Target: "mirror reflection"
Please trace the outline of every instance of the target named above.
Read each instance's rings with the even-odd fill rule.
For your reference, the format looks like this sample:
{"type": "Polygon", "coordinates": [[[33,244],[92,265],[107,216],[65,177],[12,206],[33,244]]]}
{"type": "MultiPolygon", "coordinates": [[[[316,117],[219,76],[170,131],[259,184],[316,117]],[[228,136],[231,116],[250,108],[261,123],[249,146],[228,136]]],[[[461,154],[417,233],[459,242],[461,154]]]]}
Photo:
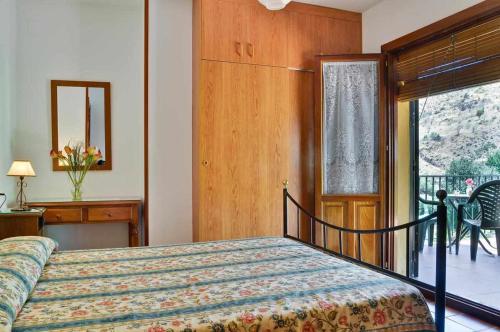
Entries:
{"type": "MultiPolygon", "coordinates": [[[[93,82],[53,81],[52,83],[53,103],[52,107],[53,111],[53,147],[59,151],[62,151],[66,145],[73,145],[81,143],[86,147],[90,146],[95,147],[101,151],[102,155],[102,159],[94,169],[111,169],[110,134],[109,118],[110,116],[109,93],[109,83],[93,82]]],[[[64,165],[57,161],[54,166],[54,170],[59,170],[64,169],[64,165]]]]}

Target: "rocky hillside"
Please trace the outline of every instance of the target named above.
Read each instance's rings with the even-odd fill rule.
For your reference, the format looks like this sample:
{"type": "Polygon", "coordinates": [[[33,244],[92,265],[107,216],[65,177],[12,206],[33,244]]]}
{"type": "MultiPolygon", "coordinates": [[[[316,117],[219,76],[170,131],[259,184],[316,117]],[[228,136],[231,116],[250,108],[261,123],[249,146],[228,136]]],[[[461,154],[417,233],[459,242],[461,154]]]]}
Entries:
{"type": "Polygon", "coordinates": [[[441,95],[429,97],[426,104],[424,99],[419,100],[420,112],[420,174],[433,175],[443,175],[453,160],[464,158],[472,159],[479,164],[483,165],[486,173],[491,172],[484,164],[489,155],[500,148],[500,83],[448,93],[441,95]]]}

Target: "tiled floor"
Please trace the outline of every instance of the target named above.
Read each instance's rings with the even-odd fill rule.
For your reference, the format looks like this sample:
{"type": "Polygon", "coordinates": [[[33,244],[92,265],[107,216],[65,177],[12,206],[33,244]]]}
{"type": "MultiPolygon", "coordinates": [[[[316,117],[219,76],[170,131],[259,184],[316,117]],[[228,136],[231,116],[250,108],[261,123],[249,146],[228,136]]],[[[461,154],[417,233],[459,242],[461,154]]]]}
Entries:
{"type": "MultiPolygon", "coordinates": [[[[476,262],[470,261],[470,248],[466,241],[461,241],[459,255],[455,255],[453,247],[452,254],[447,254],[447,291],[477,302],[500,310],[500,283],[498,282],[500,275],[500,257],[489,255],[479,247],[476,262]]],[[[419,275],[417,279],[430,284],[435,284],[435,247],[428,247],[426,242],[424,250],[419,256],[419,275]]]]}
{"type": "MultiPolygon", "coordinates": [[[[454,310],[449,308],[446,309],[446,315],[445,330],[448,332],[483,332],[500,331],[500,327],[479,320],[475,318],[454,310]]],[[[434,305],[431,301],[428,304],[431,311],[434,316],[434,305]]]]}

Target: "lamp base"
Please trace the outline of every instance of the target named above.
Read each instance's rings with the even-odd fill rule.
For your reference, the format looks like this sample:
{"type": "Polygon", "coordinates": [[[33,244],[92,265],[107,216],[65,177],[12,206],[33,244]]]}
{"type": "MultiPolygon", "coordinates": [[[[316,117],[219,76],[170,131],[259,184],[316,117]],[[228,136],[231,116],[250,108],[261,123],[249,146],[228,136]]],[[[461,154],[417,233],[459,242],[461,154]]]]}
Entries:
{"type": "Polygon", "coordinates": [[[17,206],[11,209],[11,211],[29,211],[30,209],[26,204],[26,196],[24,192],[24,188],[28,185],[24,182],[24,176],[20,176],[20,181],[18,182],[19,192],[16,198],[16,200],[17,206]]]}

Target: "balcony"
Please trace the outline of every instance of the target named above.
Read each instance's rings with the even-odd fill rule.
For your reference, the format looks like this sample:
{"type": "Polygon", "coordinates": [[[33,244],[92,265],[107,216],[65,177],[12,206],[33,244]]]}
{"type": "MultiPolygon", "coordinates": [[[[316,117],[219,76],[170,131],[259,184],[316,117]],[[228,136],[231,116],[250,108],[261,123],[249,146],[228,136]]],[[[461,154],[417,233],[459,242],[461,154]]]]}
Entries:
{"type": "MultiPolygon", "coordinates": [[[[495,230],[484,230],[480,237],[482,244],[478,246],[476,261],[471,260],[471,240],[469,231],[462,232],[460,242],[460,248],[457,256],[454,243],[449,249],[449,254],[447,258],[447,291],[468,299],[500,310],[500,289],[498,285],[498,279],[500,275],[500,258],[497,254],[495,230]]],[[[434,193],[439,189],[445,189],[451,195],[447,200],[448,209],[449,237],[453,240],[457,238],[456,232],[457,218],[457,204],[466,202],[469,198],[465,194],[467,187],[465,183],[466,179],[471,178],[477,186],[490,181],[500,179],[500,175],[465,176],[431,175],[422,175],[420,179],[419,197],[425,200],[436,201],[434,193]]],[[[419,247],[418,261],[418,272],[413,276],[417,279],[434,285],[435,269],[435,245],[428,239],[433,236],[430,225],[425,231],[425,242],[421,243],[424,237],[417,232],[415,241],[419,247]]],[[[434,212],[435,206],[419,202],[418,207],[419,216],[425,215],[434,212]]],[[[477,218],[480,213],[480,208],[476,203],[466,208],[465,212],[469,218],[477,218]]]]}

